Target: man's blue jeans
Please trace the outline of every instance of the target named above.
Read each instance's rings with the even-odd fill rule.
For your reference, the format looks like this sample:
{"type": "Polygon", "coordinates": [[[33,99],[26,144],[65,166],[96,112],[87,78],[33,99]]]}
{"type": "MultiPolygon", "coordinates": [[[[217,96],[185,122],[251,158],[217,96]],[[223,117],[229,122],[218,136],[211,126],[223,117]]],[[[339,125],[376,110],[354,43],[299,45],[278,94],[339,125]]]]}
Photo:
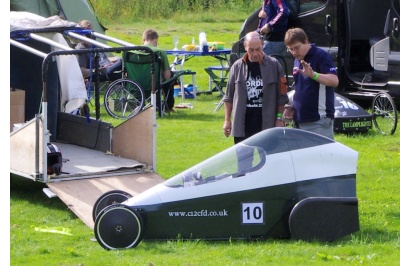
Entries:
{"type": "Polygon", "coordinates": [[[265,41],[264,44],[263,50],[265,54],[269,55],[274,54],[283,55],[286,49],[286,46],[283,41],[281,42],[273,42],[265,41]]]}

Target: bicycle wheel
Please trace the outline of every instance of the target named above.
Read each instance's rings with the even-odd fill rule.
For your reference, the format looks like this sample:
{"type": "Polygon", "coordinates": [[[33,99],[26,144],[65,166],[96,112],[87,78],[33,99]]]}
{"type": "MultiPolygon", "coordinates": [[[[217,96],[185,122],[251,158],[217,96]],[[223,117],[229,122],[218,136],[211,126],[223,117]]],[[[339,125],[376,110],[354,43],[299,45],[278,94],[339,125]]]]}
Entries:
{"type": "Polygon", "coordinates": [[[106,92],[104,98],[104,105],[106,110],[108,114],[115,118],[126,119],[132,117],[138,113],[143,108],[144,102],[144,96],[143,89],[136,83],[128,79],[120,79],[111,83],[106,92]]]}
{"type": "Polygon", "coordinates": [[[372,111],[373,121],[374,125],[381,134],[386,135],[390,134],[394,134],[397,126],[397,113],[396,106],[392,98],[388,93],[384,92],[380,92],[373,98],[372,105],[372,111]]]}

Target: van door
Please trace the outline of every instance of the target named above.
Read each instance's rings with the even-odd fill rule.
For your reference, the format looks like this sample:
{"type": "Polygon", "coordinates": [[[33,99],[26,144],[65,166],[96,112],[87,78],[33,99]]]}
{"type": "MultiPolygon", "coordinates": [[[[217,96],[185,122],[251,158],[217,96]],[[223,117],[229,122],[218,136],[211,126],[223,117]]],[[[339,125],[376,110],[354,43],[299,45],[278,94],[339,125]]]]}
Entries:
{"type": "MultiPolygon", "coordinates": [[[[300,27],[306,32],[310,42],[315,44],[319,47],[329,51],[332,46],[337,47],[337,38],[336,34],[337,29],[336,24],[336,1],[332,0],[302,0],[299,4],[299,9],[297,14],[291,13],[291,18],[289,21],[289,28],[296,27],[300,27]]],[[[288,0],[288,4],[293,1],[297,1],[300,2],[299,0],[288,0]]]]}
{"type": "Polygon", "coordinates": [[[390,24],[391,29],[390,33],[392,38],[393,38],[393,42],[392,51],[396,52],[400,52],[400,0],[392,0],[391,7],[391,20],[390,24]]]}
{"type": "Polygon", "coordinates": [[[400,100],[400,0],[391,0],[391,8],[389,26],[389,31],[388,33],[391,40],[391,44],[389,56],[389,86],[394,88],[390,94],[400,100]]]}
{"type": "Polygon", "coordinates": [[[400,60],[395,60],[400,54],[400,40],[398,34],[399,0],[350,0],[344,1],[343,7],[339,6],[339,13],[343,12],[343,15],[345,23],[339,29],[340,34],[339,41],[340,45],[339,50],[339,55],[343,61],[338,67],[342,91],[341,93],[354,100],[370,99],[371,92],[377,92],[381,90],[390,91],[399,86],[400,72],[399,64],[400,60]],[[381,69],[374,68],[374,60],[384,58],[387,65],[381,69]],[[374,55],[372,47],[378,47],[390,57],[385,58],[376,53],[374,55]],[[376,45],[385,40],[387,45],[385,49],[376,45]],[[393,86],[393,82],[399,83],[393,86]]]}
{"type": "MultiPolygon", "coordinates": [[[[344,66],[347,78],[356,83],[360,84],[366,81],[365,75],[374,71],[370,63],[370,59],[369,55],[371,46],[380,40],[385,38],[384,30],[386,18],[386,15],[390,7],[390,0],[353,0],[351,1],[345,1],[345,33],[343,36],[346,47],[343,47],[345,55],[345,61],[344,66]]],[[[375,82],[377,87],[386,85],[386,81],[384,76],[382,76],[382,80],[375,82]]]]}

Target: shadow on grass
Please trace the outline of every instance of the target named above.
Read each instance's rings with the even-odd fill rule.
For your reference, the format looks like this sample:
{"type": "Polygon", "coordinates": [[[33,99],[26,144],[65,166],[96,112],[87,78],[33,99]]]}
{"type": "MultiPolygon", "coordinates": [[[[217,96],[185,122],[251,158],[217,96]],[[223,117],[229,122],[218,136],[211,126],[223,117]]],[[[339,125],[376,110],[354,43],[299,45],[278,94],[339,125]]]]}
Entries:
{"type": "MultiPolygon", "coordinates": [[[[214,121],[216,118],[216,116],[212,114],[196,114],[190,113],[190,109],[187,113],[184,113],[184,111],[178,110],[179,114],[177,115],[173,114],[165,117],[162,119],[174,120],[178,121],[182,120],[189,121],[214,121]]],[[[223,121],[222,117],[221,120],[221,126],[223,122],[223,121]]]]}
{"type": "MultiPolygon", "coordinates": [[[[31,180],[31,179],[12,174],[10,172],[10,200],[22,201],[28,201],[32,203],[44,206],[50,209],[66,210],[66,205],[58,198],[48,198],[46,194],[43,192],[43,188],[47,188],[47,185],[43,183],[31,180]]],[[[73,216],[73,213],[70,214],[73,216]]]]}

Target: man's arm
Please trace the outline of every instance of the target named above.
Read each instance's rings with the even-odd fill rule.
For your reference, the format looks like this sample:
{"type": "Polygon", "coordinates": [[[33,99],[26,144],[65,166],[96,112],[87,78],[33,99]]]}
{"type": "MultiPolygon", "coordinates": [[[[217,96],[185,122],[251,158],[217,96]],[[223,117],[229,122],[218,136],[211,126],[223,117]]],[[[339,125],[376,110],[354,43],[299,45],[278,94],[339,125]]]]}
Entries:
{"type": "Polygon", "coordinates": [[[91,73],[90,74],[90,69],[86,69],[85,67],[80,67],[82,74],[84,78],[89,78],[91,73]]]}
{"type": "Polygon", "coordinates": [[[172,75],[171,74],[170,66],[167,55],[165,51],[161,51],[160,53],[162,62],[162,68],[163,70],[162,75],[164,79],[165,80],[166,80],[170,79],[172,75]]]}
{"type": "MultiPolygon", "coordinates": [[[[285,109],[284,107],[289,101],[287,93],[287,82],[286,77],[282,76],[280,79],[279,84],[279,94],[277,103],[276,116],[275,123],[275,127],[284,127],[285,123],[283,119],[283,114],[285,109]]],[[[282,68],[280,68],[282,73],[282,68]]]]}
{"type": "Polygon", "coordinates": [[[232,102],[225,101],[224,104],[225,117],[223,127],[224,134],[227,138],[228,137],[230,136],[232,124],[231,121],[232,108],[233,106],[232,102]]]}
{"type": "Polygon", "coordinates": [[[165,70],[164,70],[162,74],[162,75],[165,81],[166,80],[167,80],[171,78],[171,70],[169,69],[165,70]]]}
{"type": "Polygon", "coordinates": [[[278,1],[274,0],[276,1],[271,1],[270,4],[274,6],[278,11],[274,17],[269,19],[268,23],[263,26],[260,31],[263,34],[267,34],[272,31],[273,31],[275,25],[281,23],[286,20],[289,15],[289,10],[284,0],[278,1]]]}
{"type": "Polygon", "coordinates": [[[337,87],[339,83],[339,81],[338,77],[334,74],[324,74],[318,73],[318,76],[315,71],[312,75],[311,73],[311,78],[316,77],[316,76],[318,77],[314,80],[326,86],[337,87]]]}
{"type": "Polygon", "coordinates": [[[326,86],[337,87],[339,83],[339,81],[338,77],[334,74],[328,73],[329,74],[324,74],[315,72],[309,64],[303,60],[302,59],[300,63],[301,63],[303,67],[303,69],[301,72],[303,75],[313,79],[314,80],[326,86]]]}

